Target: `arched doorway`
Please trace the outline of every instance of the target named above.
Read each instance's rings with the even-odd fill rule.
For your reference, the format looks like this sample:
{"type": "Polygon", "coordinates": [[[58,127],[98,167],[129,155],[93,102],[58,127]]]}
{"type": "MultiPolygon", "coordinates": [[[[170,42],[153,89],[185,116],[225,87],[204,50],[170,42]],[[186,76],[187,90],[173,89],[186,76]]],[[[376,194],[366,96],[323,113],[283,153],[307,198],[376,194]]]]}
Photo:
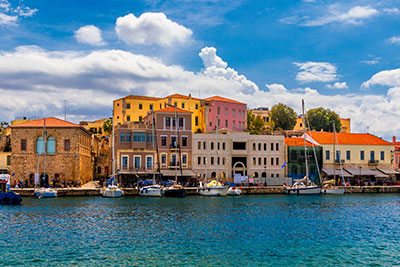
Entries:
{"type": "Polygon", "coordinates": [[[211,174],[211,178],[214,179],[216,178],[216,172],[212,172],[211,174]]]}
{"type": "Polygon", "coordinates": [[[237,161],[239,162],[236,162],[233,166],[233,175],[238,174],[242,175],[243,176],[247,175],[246,174],[246,168],[243,162],[237,161]]]}
{"type": "Polygon", "coordinates": [[[46,174],[42,174],[40,175],[39,184],[40,182],[40,187],[45,187],[49,185],[49,177],[47,173],[46,174]]]}

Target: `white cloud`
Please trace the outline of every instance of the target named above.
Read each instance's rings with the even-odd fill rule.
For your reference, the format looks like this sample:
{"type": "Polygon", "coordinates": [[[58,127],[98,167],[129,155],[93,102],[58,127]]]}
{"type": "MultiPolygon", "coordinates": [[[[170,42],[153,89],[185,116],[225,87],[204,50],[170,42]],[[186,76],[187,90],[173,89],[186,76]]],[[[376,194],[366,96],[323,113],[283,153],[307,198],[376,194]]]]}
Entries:
{"type": "Polygon", "coordinates": [[[328,7],[329,12],[327,14],[316,19],[308,20],[301,25],[306,26],[321,26],[327,24],[336,22],[346,24],[361,24],[364,20],[369,18],[378,14],[377,10],[368,6],[357,6],[353,7],[346,11],[339,10],[337,5],[332,5],[328,7]]]}
{"type": "Polygon", "coordinates": [[[0,25],[16,25],[17,19],[18,21],[18,16],[12,16],[2,13],[0,13],[0,25]]]}
{"type": "Polygon", "coordinates": [[[400,87],[400,69],[395,69],[391,70],[387,70],[379,72],[374,75],[367,81],[362,84],[363,89],[364,88],[369,88],[370,86],[377,85],[382,85],[396,87],[400,87]]]}
{"type": "Polygon", "coordinates": [[[382,10],[386,13],[398,15],[400,14],[400,10],[397,8],[385,8],[382,10]]]}
{"type": "Polygon", "coordinates": [[[362,63],[369,65],[375,65],[379,63],[379,61],[377,60],[367,60],[363,61],[359,61],[362,63]]]}
{"type": "Polygon", "coordinates": [[[32,9],[21,4],[15,8],[13,8],[8,0],[0,0],[0,25],[3,25],[16,26],[18,21],[19,17],[30,17],[34,15],[38,10],[39,9],[32,9]]]}
{"type": "Polygon", "coordinates": [[[183,43],[190,39],[193,31],[167,18],[164,13],[144,13],[138,18],[131,14],[118,18],[116,24],[115,28],[118,38],[129,45],[134,45],[138,44],[145,45],[151,45],[156,44],[162,46],[171,46],[176,43],[183,43]]]}
{"type": "Polygon", "coordinates": [[[389,37],[389,42],[393,43],[394,44],[400,44],[400,36],[394,36],[390,38],[389,37]]]}
{"type": "Polygon", "coordinates": [[[400,69],[391,71],[386,75],[386,79],[377,79],[383,73],[378,73],[371,78],[368,84],[379,83],[392,86],[385,95],[356,95],[351,93],[332,95],[323,95],[311,87],[288,90],[283,84],[267,84],[262,91],[251,81],[231,68],[216,53],[215,48],[209,47],[203,49],[200,53],[205,68],[197,73],[187,71],[180,66],[167,65],[160,60],[119,50],[105,50],[89,52],[63,51],[47,51],[36,46],[24,46],[10,52],[0,52],[0,94],[2,98],[2,104],[0,108],[0,117],[4,120],[10,120],[18,116],[56,116],[63,117],[63,99],[68,101],[67,118],[75,122],[111,116],[112,100],[131,94],[155,96],[165,96],[172,93],[192,94],[194,96],[201,91],[201,97],[219,95],[248,103],[249,108],[261,106],[272,106],[281,102],[289,105],[300,113],[301,99],[305,99],[308,109],[322,106],[336,111],[342,117],[350,117],[352,121],[352,131],[357,132],[365,132],[368,126],[372,133],[389,138],[400,130],[400,69]],[[399,75],[397,82],[394,78],[399,75]]]}
{"type": "Polygon", "coordinates": [[[38,10],[39,9],[32,9],[28,7],[22,6],[18,6],[15,10],[15,11],[19,16],[26,17],[30,17],[34,15],[38,10]]]}
{"type": "Polygon", "coordinates": [[[294,62],[294,64],[299,67],[301,71],[296,75],[296,80],[304,83],[313,82],[329,82],[333,81],[337,79],[337,73],[336,75],[337,68],[333,64],[326,62],[310,62],[300,63],[294,62]]]}
{"type": "Polygon", "coordinates": [[[327,86],[328,88],[337,89],[348,89],[348,87],[346,83],[347,82],[336,82],[332,85],[328,84],[327,86]]]}
{"type": "Polygon", "coordinates": [[[93,25],[87,25],[82,27],[80,27],[76,32],[75,30],[74,35],[77,41],[81,43],[84,43],[96,46],[101,46],[105,44],[105,43],[102,38],[100,29],[93,25]]]}

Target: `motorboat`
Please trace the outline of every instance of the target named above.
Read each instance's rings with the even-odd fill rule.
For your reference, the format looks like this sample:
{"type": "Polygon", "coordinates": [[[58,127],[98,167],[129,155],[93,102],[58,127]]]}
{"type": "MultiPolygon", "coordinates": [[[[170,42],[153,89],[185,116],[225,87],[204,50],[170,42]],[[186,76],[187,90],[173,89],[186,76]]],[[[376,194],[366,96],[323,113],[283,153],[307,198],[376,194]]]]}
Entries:
{"type": "Polygon", "coordinates": [[[21,203],[22,201],[21,195],[10,190],[10,176],[6,174],[1,174],[0,177],[0,204],[9,205],[16,205],[21,203]]]}
{"type": "Polygon", "coordinates": [[[108,181],[108,185],[104,187],[103,188],[101,191],[102,196],[108,198],[118,198],[123,196],[124,195],[124,191],[117,186],[119,185],[115,183],[115,178],[113,177],[111,177],[109,183],[108,181]]]}
{"type": "Polygon", "coordinates": [[[241,193],[241,189],[235,186],[232,186],[231,188],[230,186],[227,192],[227,195],[230,196],[240,196],[242,192],[241,193]]]}
{"type": "Polygon", "coordinates": [[[52,188],[48,188],[42,187],[43,188],[38,188],[34,190],[34,197],[39,198],[53,198],[57,197],[57,190],[52,188]]]}
{"type": "Polygon", "coordinates": [[[313,185],[312,183],[306,182],[303,180],[309,178],[304,178],[300,180],[295,182],[291,187],[289,187],[285,185],[283,189],[286,194],[291,195],[319,195],[321,191],[321,186],[317,185],[313,185]]]}
{"type": "Polygon", "coordinates": [[[142,181],[138,182],[138,184],[137,189],[140,196],[157,197],[162,197],[164,192],[164,188],[160,185],[150,180],[144,180],[146,181],[142,181]]]}
{"type": "Polygon", "coordinates": [[[180,185],[173,182],[169,182],[165,184],[164,195],[166,197],[180,197],[182,198],[186,196],[186,189],[185,189],[180,185]]]}
{"type": "Polygon", "coordinates": [[[200,195],[205,196],[226,196],[229,189],[229,187],[224,185],[219,182],[215,180],[212,180],[212,181],[204,185],[200,181],[200,185],[197,190],[200,195]]]}
{"type": "Polygon", "coordinates": [[[323,182],[322,186],[321,193],[329,195],[341,195],[345,193],[345,188],[336,187],[334,179],[333,179],[323,182]]]}

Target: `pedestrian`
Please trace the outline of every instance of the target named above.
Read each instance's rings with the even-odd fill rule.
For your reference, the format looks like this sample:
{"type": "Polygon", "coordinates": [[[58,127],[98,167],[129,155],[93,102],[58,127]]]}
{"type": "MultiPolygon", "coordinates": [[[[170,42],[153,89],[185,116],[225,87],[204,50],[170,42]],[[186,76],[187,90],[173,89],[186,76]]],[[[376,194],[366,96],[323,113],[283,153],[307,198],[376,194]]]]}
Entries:
{"type": "Polygon", "coordinates": [[[21,179],[20,184],[21,189],[23,189],[24,185],[23,179],[22,181],[21,179]]]}

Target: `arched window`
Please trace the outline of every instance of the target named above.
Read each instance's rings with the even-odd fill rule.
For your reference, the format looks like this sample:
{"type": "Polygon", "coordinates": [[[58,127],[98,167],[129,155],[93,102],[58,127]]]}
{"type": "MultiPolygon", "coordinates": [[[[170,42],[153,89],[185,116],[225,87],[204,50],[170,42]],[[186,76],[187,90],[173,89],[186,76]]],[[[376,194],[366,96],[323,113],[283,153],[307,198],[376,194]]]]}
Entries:
{"type": "Polygon", "coordinates": [[[253,143],[253,148],[254,152],[256,149],[256,145],[257,144],[253,143]]]}
{"type": "Polygon", "coordinates": [[[262,174],[262,178],[266,178],[267,176],[266,172],[263,172],[262,174]]]}
{"type": "Polygon", "coordinates": [[[254,178],[258,178],[258,172],[254,172],[254,176],[253,174],[254,178]]]}
{"type": "Polygon", "coordinates": [[[47,153],[50,154],[54,154],[55,152],[55,138],[53,136],[49,136],[47,139],[47,153]]]}
{"type": "Polygon", "coordinates": [[[216,172],[212,172],[211,177],[212,178],[216,178],[216,172]]]}
{"type": "Polygon", "coordinates": [[[43,154],[44,152],[45,147],[44,144],[44,140],[43,136],[39,136],[36,141],[36,153],[39,154],[43,154]]]}

